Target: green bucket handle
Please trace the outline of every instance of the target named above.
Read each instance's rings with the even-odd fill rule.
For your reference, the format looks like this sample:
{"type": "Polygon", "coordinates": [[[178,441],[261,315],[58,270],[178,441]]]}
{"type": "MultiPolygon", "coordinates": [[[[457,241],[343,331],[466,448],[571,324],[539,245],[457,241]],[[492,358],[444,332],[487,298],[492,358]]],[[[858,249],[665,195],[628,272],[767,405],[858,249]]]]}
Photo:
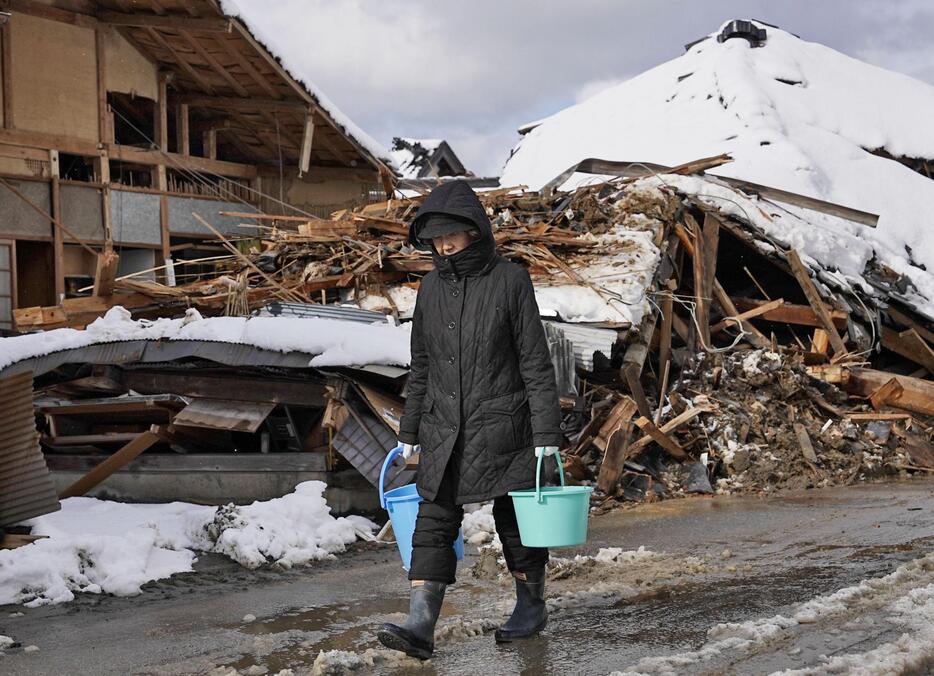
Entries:
{"type": "MultiPolygon", "coordinates": [[[[537,458],[536,479],[536,499],[539,503],[543,502],[541,490],[541,472],[543,461],[545,456],[544,453],[539,457],[537,458]]],[[[563,470],[563,464],[559,450],[553,456],[558,466],[561,486],[565,487],[565,478],[563,470]]]]}

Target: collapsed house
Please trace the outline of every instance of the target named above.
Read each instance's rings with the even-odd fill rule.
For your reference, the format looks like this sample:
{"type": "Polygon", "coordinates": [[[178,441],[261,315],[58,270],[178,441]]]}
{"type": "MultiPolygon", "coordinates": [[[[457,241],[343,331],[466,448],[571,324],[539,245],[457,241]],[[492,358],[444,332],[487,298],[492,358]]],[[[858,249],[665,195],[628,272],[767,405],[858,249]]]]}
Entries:
{"type": "MultiPolygon", "coordinates": [[[[294,59],[275,54],[253,16],[240,13],[232,2],[201,0],[136,2],[112,1],[86,2],[13,0],[4,3],[0,127],[0,331],[13,329],[13,311],[38,306],[102,314],[96,296],[107,295],[114,276],[144,271],[142,278],[171,282],[170,273],[193,274],[218,253],[212,231],[191,216],[194,210],[222,233],[245,234],[238,212],[288,213],[327,215],[336,209],[384,199],[390,163],[388,152],[339,111],[312,82],[294,59]],[[164,262],[190,261],[177,269],[164,262]]],[[[18,327],[29,326],[28,318],[18,316],[18,327]]]]}
{"type": "MultiPolygon", "coordinates": [[[[934,470],[931,421],[934,414],[934,276],[925,263],[932,250],[928,232],[903,229],[902,204],[889,211],[889,200],[932,189],[929,178],[875,152],[869,168],[885,178],[884,188],[851,203],[832,201],[833,191],[796,190],[777,175],[742,177],[754,165],[741,156],[769,146],[745,141],[732,152],[684,162],[576,156],[545,179],[519,171],[535,155],[543,163],[577,114],[572,109],[527,132],[503,174],[536,189],[503,187],[480,192],[501,254],[528,268],[546,328],[561,392],[566,469],[575,480],[596,482],[599,506],[683,494],[816,486],[934,470]]],[[[26,326],[47,330],[0,342],[0,385],[19,374],[32,373],[42,448],[49,465],[72,468],[70,495],[103,476],[95,491],[125,482],[124,498],[141,494],[149,465],[194,462],[184,471],[221,485],[220,468],[242,461],[261,473],[273,467],[353,472],[370,481],[394,439],[405,394],[407,343],[387,354],[388,335],[404,337],[421,276],[432,268],[429,256],[407,245],[407,225],[424,197],[418,195],[334,212],[328,219],[261,214],[239,217],[261,236],[212,233],[224,253],[193,281],[171,285],[127,275],[114,279],[112,294],[95,298],[107,315],[33,308],[26,326]],[[367,351],[321,338],[362,333],[367,351]],[[146,407],[146,418],[115,417],[120,405],[146,407]]],[[[681,58],[710,60],[709,69],[761,58],[775,71],[770,47],[790,48],[794,37],[770,29],[755,47],[728,37],[698,42],[681,58]]],[[[681,63],[660,71],[675,89],[687,81],[681,63]]],[[[721,107],[715,95],[696,91],[682,97],[692,103],[721,107]]],[[[821,160],[841,173],[837,188],[853,177],[826,155],[821,160]]],[[[24,444],[39,453],[34,428],[24,444]]]]}

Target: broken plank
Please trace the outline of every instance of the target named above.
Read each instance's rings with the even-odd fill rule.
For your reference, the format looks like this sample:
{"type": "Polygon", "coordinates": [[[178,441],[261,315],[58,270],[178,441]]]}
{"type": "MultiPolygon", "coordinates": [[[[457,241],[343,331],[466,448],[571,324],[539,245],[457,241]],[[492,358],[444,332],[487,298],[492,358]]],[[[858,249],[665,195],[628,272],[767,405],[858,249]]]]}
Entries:
{"type": "Polygon", "coordinates": [[[648,417],[642,416],[637,419],[635,424],[656,443],[671,455],[677,459],[682,460],[688,458],[687,454],[682,447],[657,426],[648,417]]]}
{"type": "Polygon", "coordinates": [[[797,422],[792,425],[803,456],[812,469],[816,470],[819,460],[814,449],[810,438],[806,429],[803,424],[797,422]]]}
{"type": "Polygon", "coordinates": [[[792,273],[797,280],[809,303],[821,322],[823,327],[827,332],[835,354],[839,356],[847,352],[844,342],[838,334],[832,318],[809,274],[795,249],[790,249],[785,253],[785,258],[789,265],[792,273]]]}
{"type": "Polygon", "coordinates": [[[21,534],[9,533],[0,539],[0,550],[4,550],[15,549],[22,546],[30,544],[38,540],[47,538],[49,536],[41,535],[21,534]]]}
{"type": "Polygon", "coordinates": [[[828,352],[830,346],[829,335],[826,330],[817,327],[814,331],[811,341],[812,345],[812,351],[819,354],[826,355],[828,352]]]}
{"type": "Polygon", "coordinates": [[[598,488],[608,494],[613,492],[621,475],[631,436],[631,420],[637,409],[637,404],[633,399],[626,397],[620,402],[616,426],[609,438],[597,482],[598,488]]]}
{"type": "Polygon", "coordinates": [[[870,412],[864,412],[860,413],[849,413],[844,416],[850,420],[855,421],[887,421],[906,420],[912,418],[911,414],[903,413],[890,413],[880,412],[876,413],[870,412]]]}
{"type": "Polygon", "coordinates": [[[105,250],[97,255],[96,268],[93,290],[93,296],[112,296],[119,262],[119,255],[112,250],[105,250]]]}

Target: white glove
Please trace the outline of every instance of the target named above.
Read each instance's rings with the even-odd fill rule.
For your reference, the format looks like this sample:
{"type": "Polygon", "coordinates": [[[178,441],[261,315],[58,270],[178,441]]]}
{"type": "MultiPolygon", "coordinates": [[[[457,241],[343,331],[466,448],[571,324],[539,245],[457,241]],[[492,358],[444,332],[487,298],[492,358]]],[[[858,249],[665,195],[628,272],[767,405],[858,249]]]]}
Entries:
{"type": "Polygon", "coordinates": [[[402,456],[406,461],[414,454],[418,454],[420,451],[420,445],[417,444],[415,445],[404,443],[402,445],[402,456]]]}
{"type": "Polygon", "coordinates": [[[555,446],[540,446],[535,448],[535,457],[537,458],[551,456],[555,455],[559,452],[559,447],[555,446]]]}

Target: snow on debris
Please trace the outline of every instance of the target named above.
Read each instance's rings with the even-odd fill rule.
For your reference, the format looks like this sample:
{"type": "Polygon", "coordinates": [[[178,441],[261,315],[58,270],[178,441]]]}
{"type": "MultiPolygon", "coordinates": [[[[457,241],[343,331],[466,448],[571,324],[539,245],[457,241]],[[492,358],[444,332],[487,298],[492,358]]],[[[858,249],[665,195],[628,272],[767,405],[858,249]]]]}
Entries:
{"type": "Polygon", "coordinates": [[[259,317],[222,317],[204,318],[194,309],[187,310],[185,316],[177,319],[133,320],[130,313],[121,306],[115,306],[82,330],[64,328],[0,339],[0,370],[18,361],[62,350],[109,342],[137,340],[178,340],[211,341],[247,345],[280,352],[301,352],[314,355],[309,362],[309,366],[361,366],[371,364],[407,366],[409,362],[410,327],[383,323],[365,324],[357,322],[317,318],[259,317]]]}
{"type": "MultiPolygon", "coordinates": [[[[832,270],[835,255],[842,255],[850,268],[874,252],[884,264],[909,276],[921,290],[934,286],[934,233],[928,225],[929,206],[934,200],[934,182],[900,163],[868,152],[882,148],[895,157],[934,158],[934,127],[929,120],[934,104],[934,86],[864,63],[819,44],[807,42],[781,30],[765,25],[768,35],[763,47],[753,48],[743,39],[705,40],[693,46],[687,53],[550,117],[522,137],[503,171],[501,185],[526,185],[535,190],[586,157],[671,165],[728,152],[734,161],[713,170],[716,174],[744,179],[881,215],[876,229],[807,214],[804,220],[814,224],[823,241],[809,245],[815,250],[833,242],[834,234],[843,234],[848,250],[809,253],[832,270]]],[[[797,236],[808,241],[811,236],[804,230],[797,236]]]]}
{"type": "MultiPolygon", "coordinates": [[[[736,623],[719,624],[708,630],[706,642],[696,650],[665,656],[646,657],[625,671],[613,672],[612,676],[671,675],[710,669],[714,660],[725,659],[735,666],[743,655],[750,655],[777,641],[782,641],[785,653],[800,627],[813,627],[818,623],[833,626],[855,615],[881,613],[887,626],[886,632],[878,621],[878,635],[898,635],[897,639],[865,652],[822,657],[819,666],[780,672],[783,676],[798,676],[837,673],[879,676],[895,673],[918,673],[934,659],[934,553],[901,565],[889,575],[865,580],[857,584],[794,606],[790,613],[736,623]]],[[[807,629],[808,640],[813,642],[816,630],[807,629]]]]}
{"type": "Polygon", "coordinates": [[[361,517],[333,517],[323,495],[326,485],[318,480],[300,483],[292,493],[280,498],[239,506],[212,507],[176,502],[165,504],[130,504],[84,497],[64,499],[61,511],[30,520],[35,535],[48,536],[24,547],[0,551],[0,604],[24,604],[30,607],[71,601],[78,592],[130,596],[138,594],[145,583],[192,570],[198,551],[223,553],[246,567],[255,568],[268,563],[289,567],[327,558],[342,551],[359,536],[369,536],[377,525],[361,517]]]}
{"type": "MultiPolygon", "coordinates": [[[[806,265],[816,270],[821,281],[844,292],[860,291],[868,296],[879,295],[866,280],[865,273],[876,261],[882,261],[895,272],[912,280],[901,296],[921,313],[934,317],[934,268],[926,270],[911,263],[905,252],[903,241],[893,238],[880,230],[868,228],[836,216],[802,209],[789,205],[778,205],[745,195],[729,186],[697,176],[661,175],[639,180],[633,185],[646,187],[664,185],[718,209],[724,214],[748,224],[764,238],[780,247],[798,251],[806,265]]],[[[774,253],[773,244],[762,244],[760,252],[768,255],[774,253]]]]}
{"type": "Polygon", "coordinates": [[[293,44],[284,43],[275,25],[269,23],[269,14],[253,3],[249,3],[245,12],[235,0],[221,0],[220,5],[226,17],[240,19],[253,37],[265,47],[281,64],[294,80],[300,83],[304,88],[328,114],[334,122],[373,156],[385,162],[391,162],[387,149],[358,126],[329,99],[307,74],[302,66],[303,61],[302,53],[310,47],[307,43],[293,44]]]}

